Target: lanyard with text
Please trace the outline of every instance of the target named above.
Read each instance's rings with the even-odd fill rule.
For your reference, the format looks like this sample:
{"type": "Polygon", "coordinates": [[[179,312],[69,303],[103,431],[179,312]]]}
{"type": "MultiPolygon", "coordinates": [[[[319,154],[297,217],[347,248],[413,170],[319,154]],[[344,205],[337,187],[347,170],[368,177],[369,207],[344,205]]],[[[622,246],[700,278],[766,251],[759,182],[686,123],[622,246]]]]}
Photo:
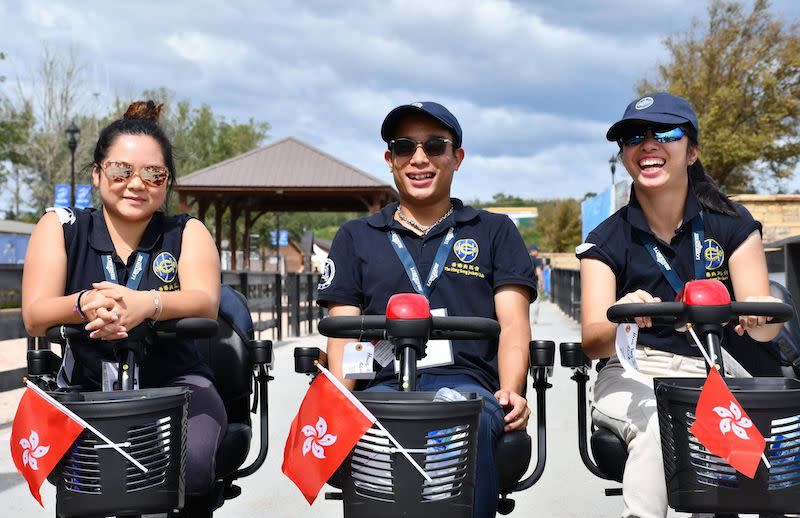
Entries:
{"type": "Polygon", "coordinates": [[[387,236],[392,246],[400,259],[413,286],[416,292],[429,298],[435,284],[441,276],[445,264],[453,241],[459,229],[456,226],[449,229],[440,244],[436,254],[427,279],[423,286],[417,267],[401,238],[395,231],[390,231],[387,236]]]}
{"type": "MultiPolygon", "coordinates": [[[[661,271],[663,275],[677,294],[682,290],[684,283],[678,276],[672,266],[663,254],[656,243],[652,235],[644,232],[640,232],[645,247],[648,252],[661,271]]],[[[705,279],[705,262],[703,250],[704,237],[703,214],[701,210],[691,221],[691,227],[692,231],[695,280],[705,279]]]]}
{"type": "MultiPolygon", "coordinates": [[[[149,258],[149,254],[142,252],[137,252],[136,257],[132,271],[126,284],[126,287],[133,290],[137,290],[142,278],[142,274],[149,258]]],[[[111,255],[102,255],[100,258],[101,266],[106,280],[119,285],[116,269],[111,255]]]]}

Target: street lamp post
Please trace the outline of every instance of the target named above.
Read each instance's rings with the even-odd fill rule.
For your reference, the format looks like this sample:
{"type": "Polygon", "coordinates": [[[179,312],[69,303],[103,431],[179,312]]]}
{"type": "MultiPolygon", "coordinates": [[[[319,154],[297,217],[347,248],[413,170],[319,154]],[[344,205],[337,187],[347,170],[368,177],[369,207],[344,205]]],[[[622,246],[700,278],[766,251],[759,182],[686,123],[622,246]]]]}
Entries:
{"type": "Polygon", "coordinates": [[[74,158],[77,145],[77,138],[80,133],[80,130],[73,120],[64,132],[68,135],[68,147],[71,153],[71,171],[70,194],[70,206],[74,207],[76,202],[75,197],[75,165],[74,158]]]}
{"type": "Polygon", "coordinates": [[[617,160],[617,155],[615,154],[608,160],[611,174],[611,180],[612,188],[615,184],[615,175],[617,160]]]}

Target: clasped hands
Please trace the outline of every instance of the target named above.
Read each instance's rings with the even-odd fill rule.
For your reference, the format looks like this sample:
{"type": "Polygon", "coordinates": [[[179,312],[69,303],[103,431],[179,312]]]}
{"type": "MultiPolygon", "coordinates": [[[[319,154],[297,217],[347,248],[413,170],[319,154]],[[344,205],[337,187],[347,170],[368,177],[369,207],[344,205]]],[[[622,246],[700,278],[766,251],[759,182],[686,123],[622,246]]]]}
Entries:
{"type": "Polygon", "coordinates": [[[103,340],[118,340],[128,337],[128,330],[143,322],[152,310],[148,293],[138,291],[106,281],[91,284],[93,289],[85,293],[82,298],[81,310],[88,320],[85,329],[90,332],[89,338],[103,340]],[[147,303],[143,300],[147,296],[147,303]]]}

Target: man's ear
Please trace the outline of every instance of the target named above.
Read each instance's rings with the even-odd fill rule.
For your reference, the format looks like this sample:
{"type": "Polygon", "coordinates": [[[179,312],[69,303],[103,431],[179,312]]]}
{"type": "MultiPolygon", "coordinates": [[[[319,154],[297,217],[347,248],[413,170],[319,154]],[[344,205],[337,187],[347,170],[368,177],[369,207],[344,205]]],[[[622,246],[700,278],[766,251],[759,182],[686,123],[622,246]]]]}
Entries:
{"type": "Polygon", "coordinates": [[[393,166],[392,158],[392,154],[391,150],[387,149],[384,154],[384,157],[385,161],[389,167],[390,171],[393,171],[394,167],[393,166]]]}
{"type": "Polygon", "coordinates": [[[456,162],[456,166],[455,169],[458,170],[464,158],[465,154],[465,153],[463,148],[457,148],[454,153],[456,162]]]}

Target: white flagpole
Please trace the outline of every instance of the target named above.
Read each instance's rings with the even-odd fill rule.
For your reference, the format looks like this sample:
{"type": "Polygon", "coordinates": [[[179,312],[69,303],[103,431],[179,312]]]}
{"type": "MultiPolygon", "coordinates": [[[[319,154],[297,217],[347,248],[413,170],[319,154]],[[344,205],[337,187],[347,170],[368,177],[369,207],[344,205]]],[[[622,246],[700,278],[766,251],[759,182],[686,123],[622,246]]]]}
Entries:
{"type": "Polygon", "coordinates": [[[26,380],[27,387],[34,391],[60,411],[74,420],[89,430],[106,443],[109,447],[114,449],[141,470],[146,473],[148,469],[99,431],[79,416],[53,398],[44,391],[29,380],[26,380]]]}
{"type": "Polygon", "coordinates": [[[400,453],[404,455],[417,470],[428,482],[432,482],[431,477],[426,472],[410,455],[407,451],[396,439],[358,399],[352,394],[350,390],[346,387],[328,370],[317,362],[317,366],[324,375],[347,396],[350,401],[381,430],[385,433],[388,438],[395,446],[400,453]]]}
{"type": "MultiPolygon", "coordinates": [[[[687,328],[695,342],[697,347],[702,353],[704,357],[710,368],[714,369],[716,366],[711,359],[709,355],[705,350],[700,341],[699,338],[693,328],[692,324],[687,324],[687,328]]],[[[761,459],[767,468],[771,468],[771,465],[766,456],[762,451],[761,459]]]]}

